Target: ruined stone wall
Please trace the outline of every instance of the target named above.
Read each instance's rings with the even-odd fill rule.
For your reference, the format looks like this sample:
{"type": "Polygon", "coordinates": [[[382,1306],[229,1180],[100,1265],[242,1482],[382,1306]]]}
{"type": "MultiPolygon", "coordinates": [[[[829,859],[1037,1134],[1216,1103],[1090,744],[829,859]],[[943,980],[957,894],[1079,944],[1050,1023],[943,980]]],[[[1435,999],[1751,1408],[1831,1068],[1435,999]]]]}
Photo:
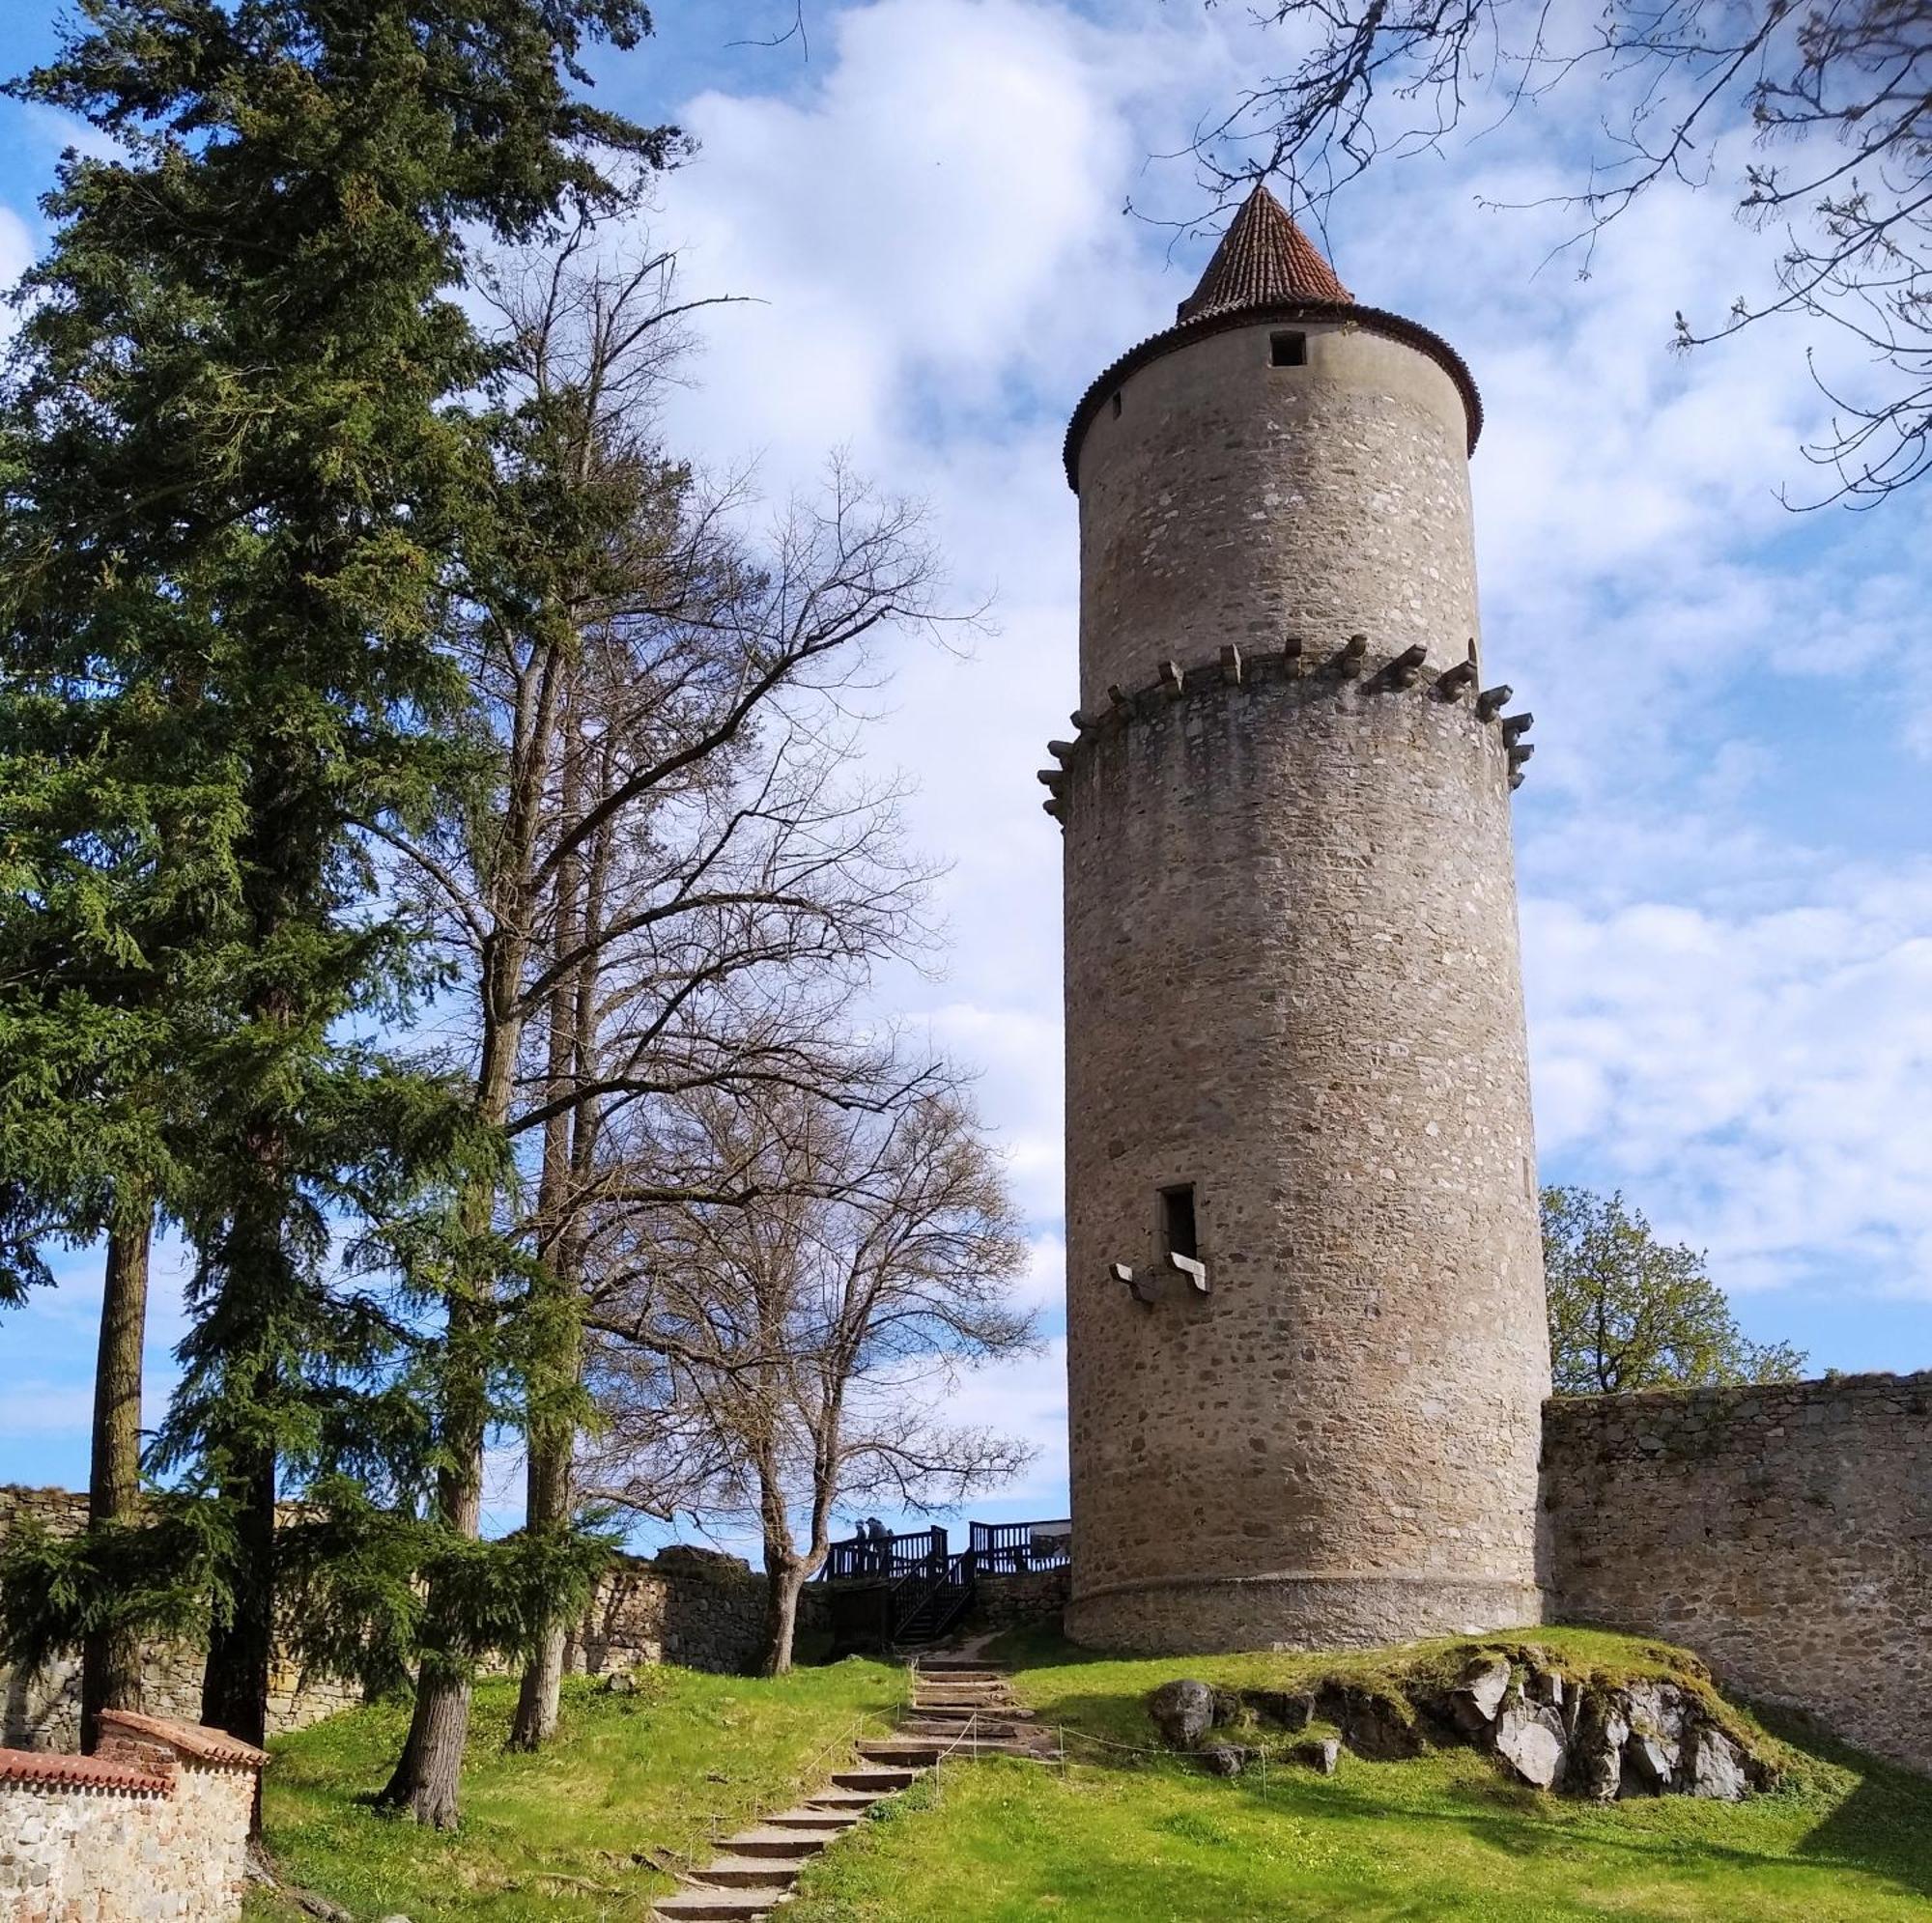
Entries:
{"type": "Polygon", "coordinates": [[[1462,395],[1442,366],[1414,348],[1344,323],[1306,324],[1307,365],[1273,367],[1266,322],[1196,340],[1131,372],[1088,427],[1079,450],[1082,710],[1103,709],[1110,684],[1130,689],[1150,681],[1162,660],[1211,661],[1224,643],[1264,651],[1293,633],[1326,647],[1360,630],[1391,653],[1421,642],[1437,668],[1462,661],[1479,629],[1467,470],[1468,419],[1462,395]]]}
{"type": "MultiPolygon", "coordinates": [[[[767,1579],[737,1556],[676,1544],[646,1560],[626,1557],[603,1579],[582,1620],[573,1627],[565,1648],[568,1672],[594,1674],[663,1662],[721,1673],[750,1673],[762,1659],[767,1579]]],[[[823,1628],[824,1594],[809,1584],[800,1598],[796,1631],[807,1636],[823,1628]]]]}
{"type": "Polygon", "coordinates": [[[1538,1620],[1534,1554],[1540,1414],[1548,1380],[1504,743],[1468,702],[1388,677],[1379,641],[1355,677],[1326,655],[1297,666],[1251,653],[1237,669],[1191,662],[1175,699],[1155,688],[1081,734],[1059,788],[1065,824],[1069,1408],[1074,1537],[1070,1635],[1102,1646],[1174,1651],[1374,1643],[1538,1620]],[[1192,1182],[1207,1294],[1159,1262],[1159,1191],[1192,1182]],[[1113,1276],[1126,1262],[1157,1294],[1147,1304],[1113,1276]]]}
{"type": "Polygon", "coordinates": [[[199,1729],[150,1718],[104,1715],[99,1752],[86,1760],[0,1749],[0,1914],[13,1923],[229,1923],[241,1914],[245,1887],[244,1855],[261,1753],[199,1729]]]}
{"type": "Polygon", "coordinates": [[[1879,1753],[1932,1771],[1932,1372],[1905,1376],[1870,1375],[1788,1385],[1557,1399],[1546,1408],[1543,1496],[1549,1592],[1560,1618],[1661,1636],[1694,1649],[1726,1683],[1757,1699],[1808,1711],[1834,1734],[1879,1753]]]}
{"type": "MultiPolygon", "coordinates": [[[[601,1584],[566,1644],[566,1667],[574,1673],[593,1673],[663,1662],[728,1674],[754,1669],[760,1653],[766,1583],[742,1558],[674,1544],[651,1559],[622,1557],[601,1584]]],[[[69,1655],[33,1674],[0,1668],[0,1742],[36,1751],[73,1751],[79,1739],[79,1661],[69,1655]]],[[[198,1646],[156,1640],[144,1655],[144,1711],[191,1724],[199,1717],[205,1655],[198,1646]]],[[[358,1684],[307,1671],[284,1657],[272,1669],[269,1728],[272,1735],[298,1728],[362,1700],[358,1684]]],[[[69,1491],[0,1486],[0,1541],[24,1513],[61,1534],[78,1533],[86,1524],[86,1496],[69,1491]]],[[[821,1626],[822,1598],[809,1588],[800,1605],[799,1629],[808,1635],[821,1626]]]]}

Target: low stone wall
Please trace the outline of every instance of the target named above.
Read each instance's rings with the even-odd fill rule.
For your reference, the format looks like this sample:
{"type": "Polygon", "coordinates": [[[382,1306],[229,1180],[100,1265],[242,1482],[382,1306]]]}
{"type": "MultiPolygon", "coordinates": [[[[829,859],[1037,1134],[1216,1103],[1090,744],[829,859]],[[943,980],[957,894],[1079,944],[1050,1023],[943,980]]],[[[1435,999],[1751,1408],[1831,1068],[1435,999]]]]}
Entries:
{"type": "Polygon", "coordinates": [[[1869,1375],[1786,1385],[1559,1399],[1546,1405],[1542,1514],[1550,1602],[1557,1618],[1658,1635],[1694,1649],[1723,1682],[1763,1702],[1800,1709],[1850,1742],[1932,1771],[1932,1372],[1905,1376],[1869,1375]]]}
{"type": "MultiPolygon", "coordinates": [[[[620,1557],[566,1642],[567,1671],[593,1674],[663,1662],[723,1673],[753,1672],[761,1660],[766,1581],[740,1557],[675,1544],[649,1558],[620,1557]]],[[[30,1674],[0,1668],[0,1741],[27,1750],[68,1752],[77,1749],[79,1731],[79,1661],[70,1655],[30,1674]]],[[[192,1725],[199,1716],[205,1658],[198,1646],[156,1640],[144,1651],[143,1702],[145,1712],[192,1725]]],[[[299,1728],[362,1700],[359,1687],[350,1681],[304,1671],[283,1658],[271,1672],[270,1734],[299,1728]]],[[[65,1490],[0,1486],[0,1540],[22,1515],[31,1514],[59,1534],[75,1534],[86,1526],[87,1497],[65,1490]]],[[[800,1604],[799,1630],[809,1634],[824,1627],[824,1596],[809,1585],[800,1604]]]]}
{"type": "Polygon", "coordinates": [[[0,1913],[11,1923],[108,1923],[139,1918],[142,1923],[226,1923],[240,1915],[244,1892],[245,1850],[257,1774],[268,1760],[263,1753],[216,1732],[142,1715],[106,1712],[97,1754],[87,1759],[0,1748],[0,1913]]]}
{"type": "Polygon", "coordinates": [[[976,1626],[994,1632],[1028,1624],[1052,1622],[1059,1618],[1067,1606],[1071,1570],[1064,1566],[1057,1569],[1014,1574],[983,1575],[977,1578],[973,1619],[976,1626]]]}

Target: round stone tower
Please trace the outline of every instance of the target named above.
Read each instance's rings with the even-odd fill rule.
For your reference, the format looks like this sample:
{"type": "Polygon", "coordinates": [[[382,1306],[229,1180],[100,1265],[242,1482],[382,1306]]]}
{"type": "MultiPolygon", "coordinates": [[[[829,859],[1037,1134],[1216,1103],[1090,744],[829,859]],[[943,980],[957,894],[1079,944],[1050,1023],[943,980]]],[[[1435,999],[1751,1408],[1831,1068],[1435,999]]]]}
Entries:
{"type": "Polygon", "coordinates": [[[1074,412],[1065,450],[1081,518],[1081,706],[1045,779],[1065,834],[1068,1353],[1074,1546],[1069,1633],[1092,1646],[1171,1652],[1374,1643],[1537,1621],[1535,1514],[1541,1405],[1549,1385],[1509,818],[1528,718],[1501,716],[1508,689],[1482,690],[1466,465],[1481,414],[1469,371],[1435,333],[1354,300],[1273,197],[1257,187],[1173,327],[1142,343],[1095,381],[1074,412]]]}

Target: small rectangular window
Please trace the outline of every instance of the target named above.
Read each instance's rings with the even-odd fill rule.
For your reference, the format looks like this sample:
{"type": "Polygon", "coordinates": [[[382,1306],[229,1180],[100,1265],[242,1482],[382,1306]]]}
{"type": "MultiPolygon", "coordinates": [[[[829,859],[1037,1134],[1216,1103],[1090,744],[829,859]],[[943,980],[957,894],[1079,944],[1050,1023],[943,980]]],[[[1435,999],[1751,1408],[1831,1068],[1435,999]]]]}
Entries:
{"type": "Polygon", "coordinates": [[[1162,1239],[1166,1254],[1194,1259],[1198,1258],[1195,1190],[1191,1183],[1163,1189],[1160,1193],[1162,1239]]]}
{"type": "Polygon", "coordinates": [[[1307,360],[1307,336],[1302,331],[1282,331],[1271,334],[1271,364],[1278,367],[1296,367],[1305,365],[1307,360]]]}
{"type": "Polygon", "coordinates": [[[1112,395],[1111,408],[1113,416],[1119,417],[1122,410],[1122,400],[1121,392],[1117,391],[1112,395]]]}

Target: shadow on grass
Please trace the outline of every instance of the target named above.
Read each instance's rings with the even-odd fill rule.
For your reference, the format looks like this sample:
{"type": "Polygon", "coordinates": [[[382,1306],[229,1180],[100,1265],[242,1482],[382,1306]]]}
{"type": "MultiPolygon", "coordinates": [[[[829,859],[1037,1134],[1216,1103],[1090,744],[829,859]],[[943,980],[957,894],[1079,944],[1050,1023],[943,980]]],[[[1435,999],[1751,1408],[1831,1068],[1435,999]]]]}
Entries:
{"type": "MultiPolygon", "coordinates": [[[[1439,1825],[1516,1858],[1559,1855],[1583,1846],[1611,1859],[1694,1878],[1706,1872],[1804,1868],[1860,1873],[1919,1898],[1932,1898],[1932,1780],[1837,1742],[1802,1717],[1752,1706],[1759,1722],[1799,1755],[1789,1795],[1819,1809],[1816,1824],[1782,1850],[1766,1850],[1683,1826],[1645,1824],[1637,1811],[1670,1806],[1644,1802],[1619,1824],[1616,1808],[1550,1797],[1497,1775],[1492,1780],[1392,1778],[1384,1791],[1375,1782],[1379,1770],[1412,1768],[1350,1759],[1347,1779],[1327,1780],[1272,1767],[1263,1779],[1252,1768],[1226,1789],[1262,1812],[1292,1810],[1299,1820],[1439,1825]]],[[[1140,1695],[1074,1688],[1035,1693],[1041,1722],[1066,1729],[1068,1758],[1111,1772],[1155,1771],[1198,1778],[1197,1765],[1157,1748],[1140,1695]]],[[[1002,1639],[996,1656],[1015,1669],[1084,1668],[1122,1658],[1078,1649],[1047,1631],[1031,1630],[1002,1639]]],[[[1751,1805],[1699,1804],[1713,1825],[1724,1824],[1736,1807],[1748,1824],[1751,1805]]]]}
{"type": "Polygon", "coordinates": [[[1858,1784],[1804,1838],[1795,1852],[1798,1860],[1865,1868],[1889,1877],[1918,1895],[1932,1898],[1932,1777],[1879,1760],[1835,1739],[1803,1714],[1754,1705],[1754,1713],[1771,1733],[1807,1756],[1856,1775],[1858,1784]]]}

